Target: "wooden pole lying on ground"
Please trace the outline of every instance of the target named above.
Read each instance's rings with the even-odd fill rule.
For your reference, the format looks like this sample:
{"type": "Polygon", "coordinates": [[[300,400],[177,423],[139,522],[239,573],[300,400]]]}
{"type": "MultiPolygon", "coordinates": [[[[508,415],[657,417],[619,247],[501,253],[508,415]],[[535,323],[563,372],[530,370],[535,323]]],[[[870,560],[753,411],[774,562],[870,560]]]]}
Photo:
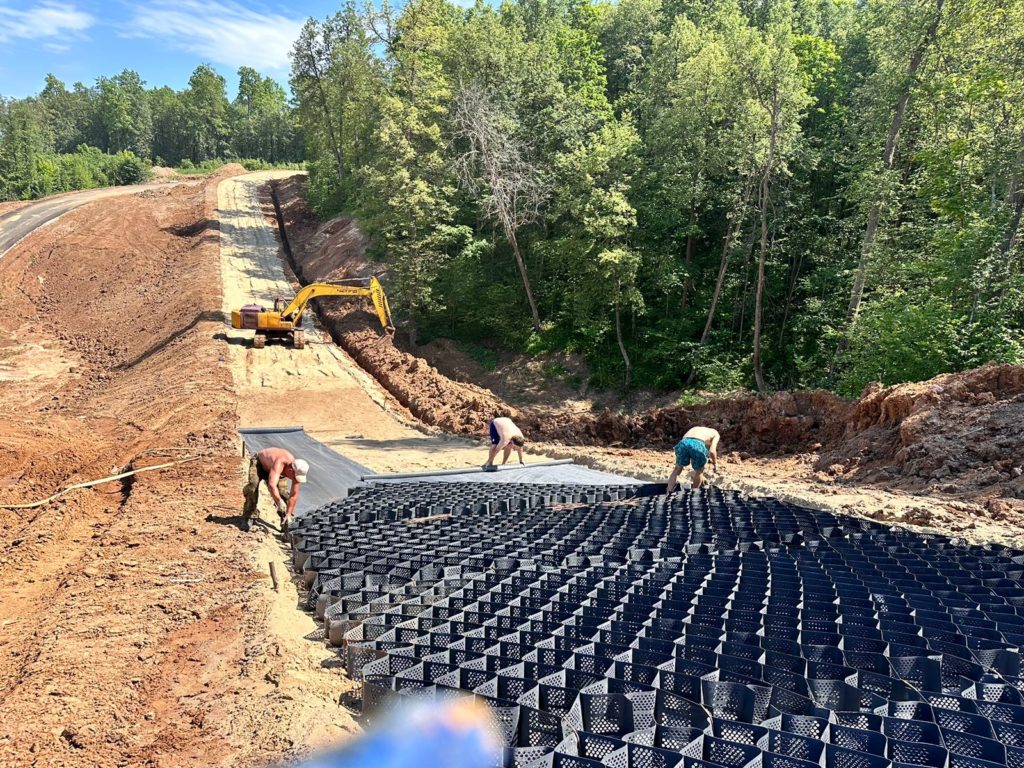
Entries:
{"type": "Polygon", "coordinates": [[[269,564],[269,569],[272,582],[275,593],[280,591],[280,586],[275,563],[271,561],[269,564]]]}
{"type": "Polygon", "coordinates": [[[197,460],[205,457],[201,456],[194,456],[180,460],[152,466],[145,467],[91,481],[68,486],[43,499],[34,502],[22,504],[0,504],[1,509],[30,509],[42,506],[73,490],[86,488],[105,483],[125,478],[139,473],[157,470],[171,467],[197,460]]]}

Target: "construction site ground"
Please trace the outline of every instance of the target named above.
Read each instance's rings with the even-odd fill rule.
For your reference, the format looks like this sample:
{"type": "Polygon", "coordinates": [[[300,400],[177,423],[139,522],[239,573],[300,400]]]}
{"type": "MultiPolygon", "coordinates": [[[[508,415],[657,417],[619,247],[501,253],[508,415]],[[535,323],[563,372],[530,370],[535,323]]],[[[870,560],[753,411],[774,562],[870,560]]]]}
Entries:
{"type": "MultiPolygon", "coordinates": [[[[25,504],[67,485],[170,462],[182,464],[104,483],[29,509],[0,509],[0,764],[15,766],[253,766],[283,762],[344,738],[358,727],[338,701],[351,687],[325,644],[305,639],[317,625],[296,607],[299,596],[273,514],[266,508],[256,532],[244,534],[239,527],[243,470],[237,427],[301,424],[315,437],[377,472],[482,464],[485,446],[471,429],[492,401],[486,391],[452,382],[413,356],[387,369],[392,352],[360,305],[344,311],[364,314],[358,346],[343,344],[326,305],[321,308],[325,327],[307,325],[308,348],[299,351],[276,343],[258,351],[224,323],[224,312],[254,300],[267,304],[297,287],[274,230],[267,183],[291,172],[245,173],[235,165],[201,181],[89,202],[24,235],[0,261],[0,425],[0,504],[25,504]],[[272,561],[283,578],[275,592],[268,571],[272,561]],[[423,373],[435,377],[426,389],[416,384],[423,373]],[[455,398],[438,410],[430,398],[455,398]]],[[[977,497],[842,483],[821,468],[816,452],[749,455],[741,445],[725,445],[718,482],[857,513],[927,525],[980,540],[1009,541],[1021,533],[1019,512],[977,497]]],[[[549,440],[530,444],[530,456],[570,457],[603,470],[663,480],[672,460],[665,450],[549,440]]],[[[296,260],[311,254],[309,233],[297,226],[291,233],[296,260]]]]}

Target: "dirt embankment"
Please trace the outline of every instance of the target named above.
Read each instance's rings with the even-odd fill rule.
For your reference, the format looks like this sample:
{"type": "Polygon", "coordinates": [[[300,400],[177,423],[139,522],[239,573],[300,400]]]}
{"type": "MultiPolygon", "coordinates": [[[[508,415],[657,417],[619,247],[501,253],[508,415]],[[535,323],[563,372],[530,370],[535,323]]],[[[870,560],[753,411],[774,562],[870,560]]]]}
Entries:
{"type": "Polygon", "coordinates": [[[278,726],[292,702],[275,698],[285,659],[268,644],[260,573],[254,572],[248,553],[253,541],[232,525],[240,492],[234,395],[216,335],[221,329],[215,185],[230,169],[202,185],[153,190],[134,197],[89,204],[28,237],[0,260],[0,380],[0,503],[23,503],[47,496],[60,486],[195,455],[201,460],[72,493],[52,504],[28,510],[0,510],[0,729],[0,764],[44,766],[204,766],[236,764],[284,754],[291,745],[278,726]]]}
{"type": "MultiPolygon", "coordinates": [[[[1004,498],[1009,509],[1023,505],[1024,430],[1020,428],[1024,414],[1024,367],[990,366],[925,382],[869,391],[857,402],[848,402],[828,392],[782,392],[766,397],[750,396],[719,399],[701,406],[653,408],[634,413],[531,406],[516,408],[489,390],[445,376],[415,353],[380,338],[372,317],[357,303],[330,302],[317,309],[337,342],[419,419],[452,432],[481,435],[491,417],[504,413],[514,416],[535,439],[572,445],[658,449],[668,448],[690,426],[697,423],[714,424],[723,434],[723,445],[738,452],[738,460],[786,455],[806,455],[807,470],[835,480],[917,492],[925,490],[969,498],[1004,498]]],[[[303,177],[292,177],[276,185],[297,274],[303,282],[366,275],[372,271],[365,258],[366,239],[352,219],[344,217],[320,224],[305,204],[303,177]]]]}
{"type": "Polygon", "coordinates": [[[1007,499],[1024,500],[1024,366],[990,364],[964,373],[943,375],[925,382],[869,388],[847,416],[842,434],[821,455],[818,466],[852,481],[883,483],[899,482],[900,487],[950,493],[967,493],[996,490],[1007,499]]]}

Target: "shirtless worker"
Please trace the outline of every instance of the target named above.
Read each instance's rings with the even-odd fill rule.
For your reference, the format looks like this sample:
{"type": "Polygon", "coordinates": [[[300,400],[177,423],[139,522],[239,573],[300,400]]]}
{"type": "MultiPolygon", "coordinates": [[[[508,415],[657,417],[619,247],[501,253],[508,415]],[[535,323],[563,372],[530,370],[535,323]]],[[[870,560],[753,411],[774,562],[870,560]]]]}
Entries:
{"type": "Polygon", "coordinates": [[[299,497],[301,483],[306,483],[309,466],[305,460],[295,458],[287,449],[268,447],[261,450],[251,459],[247,483],[243,490],[245,501],[243,516],[243,528],[246,532],[251,530],[253,518],[258,515],[259,485],[261,481],[266,483],[279,514],[282,532],[287,530],[287,524],[292,517],[299,497]],[[288,489],[286,480],[291,481],[288,489]],[[282,496],[287,496],[287,503],[282,496]]]}
{"type": "Polygon", "coordinates": [[[489,427],[489,434],[491,446],[488,458],[484,469],[492,468],[494,460],[499,451],[504,451],[504,457],[503,464],[507,463],[513,449],[517,451],[520,464],[524,464],[523,451],[525,440],[522,432],[509,417],[498,417],[491,421],[489,427]]]}
{"type": "Polygon", "coordinates": [[[691,478],[691,487],[695,489],[701,487],[703,480],[704,469],[709,460],[713,467],[717,469],[717,449],[721,434],[716,430],[708,427],[696,426],[687,431],[682,439],[674,448],[675,456],[675,466],[668,480],[666,493],[671,494],[676,487],[679,474],[688,466],[692,467],[691,478]]]}

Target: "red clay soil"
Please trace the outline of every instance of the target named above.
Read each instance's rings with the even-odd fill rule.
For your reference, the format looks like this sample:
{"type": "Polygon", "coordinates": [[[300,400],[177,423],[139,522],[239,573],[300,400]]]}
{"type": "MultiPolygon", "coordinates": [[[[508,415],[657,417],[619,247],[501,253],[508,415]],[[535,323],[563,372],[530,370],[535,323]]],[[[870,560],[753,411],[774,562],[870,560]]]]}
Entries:
{"type": "Polygon", "coordinates": [[[252,540],[229,524],[238,509],[224,501],[239,498],[239,464],[230,374],[220,362],[220,296],[215,197],[216,181],[238,169],[228,169],[207,182],[86,205],[27,238],[0,260],[0,300],[7,310],[0,319],[0,503],[23,503],[44,497],[65,485],[189,456],[203,456],[202,460],[69,494],[55,503],[28,510],[0,510],[0,766],[217,766],[279,756],[288,747],[273,729],[256,727],[288,703],[267,703],[275,687],[263,678],[279,662],[251,639],[261,637],[255,585],[263,576],[252,571],[246,552],[252,540]]]}
{"type": "Polygon", "coordinates": [[[818,467],[860,482],[891,482],[898,477],[901,487],[953,493],[975,492],[997,488],[1006,499],[1024,499],[1024,367],[992,364],[963,373],[943,375],[925,382],[868,388],[847,417],[841,438],[822,454],[818,467]]]}
{"type": "MultiPolygon", "coordinates": [[[[666,449],[694,423],[714,424],[723,434],[723,443],[739,451],[739,459],[787,454],[812,454],[816,470],[824,470],[842,481],[877,484],[914,491],[928,490],[965,497],[988,497],[997,496],[1024,513],[1024,482],[1021,478],[1024,447],[1024,367],[991,366],[922,383],[867,391],[858,402],[850,402],[824,391],[777,393],[767,397],[752,396],[723,398],[701,406],[657,408],[630,414],[604,410],[596,413],[531,406],[516,408],[489,390],[449,378],[409,350],[380,337],[371,314],[354,303],[331,302],[317,308],[334,339],[419,419],[451,432],[481,435],[494,415],[513,415],[534,439],[573,445],[666,449]]],[[[348,216],[320,224],[305,203],[303,176],[275,183],[296,273],[302,282],[369,275],[372,269],[365,259],[366,239],[348,216]]]]}

